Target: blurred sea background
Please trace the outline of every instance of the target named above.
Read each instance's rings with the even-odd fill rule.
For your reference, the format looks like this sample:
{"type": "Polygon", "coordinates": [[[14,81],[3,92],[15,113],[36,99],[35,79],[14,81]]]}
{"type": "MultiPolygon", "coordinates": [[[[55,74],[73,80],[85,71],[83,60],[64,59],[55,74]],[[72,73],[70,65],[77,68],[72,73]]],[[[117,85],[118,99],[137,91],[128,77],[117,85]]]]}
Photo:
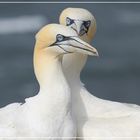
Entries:
{"type": "Polygon", "coordinates": [[[88,90],[96,96],[104,99],[122,102],[134,103],[140,105],[140,4],[136,4],[102,3],[82,4],[78,3],[70,4],[59,3],[55,4],[44,3],[40,4],[35,3],[21,4],[4,4],[0,3],[0,107],[4,106],[10,103],[17,102],[24,102],[25,98],[33,96],[37,94],[39,89],[33,70],[33,63],[32,59],[35,40],[35,35],[38,30],[44,25],[50,23],[58,23],[59,15],[64,8],[71,7],[79,7],[88,9],[95,16],[97,23],[97,31],[94,39],[92,44],[94,44],[99,52],[100,56],[99,58],[91,57],[90,56],[82,73],[81,78],[88,90]]]}

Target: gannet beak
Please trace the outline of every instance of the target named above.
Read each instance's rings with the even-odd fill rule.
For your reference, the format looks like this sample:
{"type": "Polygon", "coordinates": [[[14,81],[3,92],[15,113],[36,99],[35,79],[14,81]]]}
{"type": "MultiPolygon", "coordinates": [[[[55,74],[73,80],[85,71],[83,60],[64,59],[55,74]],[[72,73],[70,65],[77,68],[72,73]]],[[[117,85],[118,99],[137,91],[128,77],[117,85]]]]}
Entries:
{"type": "Polygon", "coordinates": [[[73,28],[76,32],[78,35],[78,36],[82,36],[88,32],[88,29],[83,25],[83,21],[78,20],[74,20],[76,21],[74,22],[76,26],[76,29],[73,28]]]}
{"type": "Polygon", "coordinates": [[[75,21],[76,29],[75,30],[79,36],[81,33],[81,27],[83,23],[82,21],[75,21]]]}
{"type": "Polygon", "coordinates": [[[97,48],[95,48],[89,44],[83,41],[77,37],[70,37],[69,41],[69,45],[73,47],[74,49],[74,51],[85,54],[95,56],[99,56],[98,53],[99,52],[95,49],[97,48]]]}

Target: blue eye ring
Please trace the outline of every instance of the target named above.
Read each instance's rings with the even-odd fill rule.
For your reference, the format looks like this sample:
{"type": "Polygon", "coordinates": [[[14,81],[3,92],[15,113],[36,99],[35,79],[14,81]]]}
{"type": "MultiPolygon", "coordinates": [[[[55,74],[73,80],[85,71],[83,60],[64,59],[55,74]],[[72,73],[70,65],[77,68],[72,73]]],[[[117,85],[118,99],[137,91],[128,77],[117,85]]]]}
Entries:
{"type": "Polygon", "coordinates": [[[74,23],[74,20],[68,17],[66,19],[66,25],[68,26],[74,23]]]}
{"type": "Polygon", "coordinates": [[[64,40],[64,36],[60,34],[57,34],[56,38],[57,42],[63,41],[64,40]]]}

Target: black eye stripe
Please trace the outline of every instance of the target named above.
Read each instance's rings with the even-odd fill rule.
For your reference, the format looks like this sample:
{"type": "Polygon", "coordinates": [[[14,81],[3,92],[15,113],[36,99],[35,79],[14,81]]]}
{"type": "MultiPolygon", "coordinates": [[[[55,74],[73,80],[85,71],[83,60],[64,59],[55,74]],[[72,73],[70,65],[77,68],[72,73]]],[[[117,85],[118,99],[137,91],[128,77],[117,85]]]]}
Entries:
{"type": "Polygon", "coordinates": [[[68,26],[74,23],[74,20],[68,17],[66,19],[66,25],[68,26]]]}
{"type": "Polygon", "coordinates": [[[62,42],[68,40],[73,40],[70,38],[75,36],[66,36],[59,34],[57,34],[56,37],[56,41],[49,46],[50,47],[56,45],[58,45],[59,42],[62,42]],[[58,40],[58,36],[59,38],[60,36],[64,39],[60,40],[58,40]]]}
{"type": "Polygon", "coordinates": [[[91,21],[83,21],[83,25],[86,27],[89,27],[91,23],[91,21]]]}
{"type": "Polygon", "coordinates": [[[74,21],[82,21],[84,26],[87,28],[89,28],[91,24],[91,21],[90,20],[84,21],[85,20],[72,19],[68,17],[66,19],[66,26],[70,26],[72,24],[76,22],[74,21]]]}
{"type": "Polygon", "coordinates": [[[56,37],[56,42],[61,42],[69,39],[70,38],[60,34],[57,34],[56,37]]]}

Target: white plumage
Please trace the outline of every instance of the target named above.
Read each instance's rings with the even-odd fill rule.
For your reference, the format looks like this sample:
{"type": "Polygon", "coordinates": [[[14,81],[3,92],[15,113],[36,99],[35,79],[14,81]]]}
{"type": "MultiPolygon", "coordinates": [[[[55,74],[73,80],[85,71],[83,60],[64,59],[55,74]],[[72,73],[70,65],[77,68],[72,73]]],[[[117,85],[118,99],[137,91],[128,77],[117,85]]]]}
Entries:
{"type": "Polygon", "coordinates": [[[14,140],[20,137],[24,139],[37,138],[38,140],[42,140],[43,138],[48,139],[54,140],[59,138],[60,140],[67,136],[69,140],[76,136],[76,128],[74,120],[71,111],[71,93],[67,82],[63,73],[61,64],[63,54],[73,52],[86,53],[84,54],[94,55],[97,53],[96,49],[92,47],[87,43],[83,41],[78,38],[76,33],[71,29],[65,26],[57,24],[51,24],[44,27],[37,33],[36,37],[36,41],[34,53],[34,66],[35,74],[39,83],[40,87],[40,91],[36,96],[26,99],[24,104],[17,103],[11,104],[5,107],[0,109],[0,139],[4,140],[5,138],[9,138],[14,140]],[[85,48],[88,47],[88,49],[85,48]]]}
{"type": "MultiPolygon", "coordinates": [[[[135,139],[135,137],[140,137],[140,106],[132,104],[120,103],[101,99],[92,95],[92,94],[88,92],[83,83],[81,83],[80,76],[81,71],[83,68],[86,62],[87,58],[87,56],[82,54],[78,54],[74,53],[76,54],[72,54],[64,56],[63,60],[63,64],[65,75],[66,76],[70,86],[72,93],[72,110],[77,122],[78,130],[77,128],[78,134],[76,134],[80,137],[96,137],[95,139],[108,137],[106,138],[110,140],[112,140],[115,138],[119,138],[119,140],[124,139],[135,139]]],[[[84,9],[80,8],[67,8],[63,10],[60,16],[60,24],[66,25],[66,26],[70,27],[76,31],[77,33],[84,41],[89,42],[92,40],[95,34],[96,28],[96,22],[94,16],[88,11],[84,9]],[[82,29],[86,27],[85,23],[86,21],[90,21],[91,23],[89,27],[87,33],[85,29],[85,33],[81,35],[82,29]],[[67,19],[71,20],[70,25],[67,19]],[[81,22],[76,22],[74,21],[79,21],[81,22]]]]}

